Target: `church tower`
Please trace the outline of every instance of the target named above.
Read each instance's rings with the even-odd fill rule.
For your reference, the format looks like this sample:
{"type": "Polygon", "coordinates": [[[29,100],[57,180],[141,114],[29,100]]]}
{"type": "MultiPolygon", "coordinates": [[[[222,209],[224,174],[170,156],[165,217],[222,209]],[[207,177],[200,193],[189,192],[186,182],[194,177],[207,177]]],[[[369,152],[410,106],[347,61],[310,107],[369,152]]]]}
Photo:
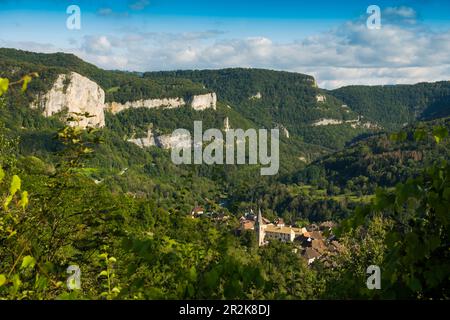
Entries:
{"type": "Polygon", "coordinates": [[[260,208],[258,208],[258,215],[257,220],[255,224],[255,230],[257,234],[258,244],[260,246],[264,245],[265,232],[264,231],[264,225],[260,208]]]}

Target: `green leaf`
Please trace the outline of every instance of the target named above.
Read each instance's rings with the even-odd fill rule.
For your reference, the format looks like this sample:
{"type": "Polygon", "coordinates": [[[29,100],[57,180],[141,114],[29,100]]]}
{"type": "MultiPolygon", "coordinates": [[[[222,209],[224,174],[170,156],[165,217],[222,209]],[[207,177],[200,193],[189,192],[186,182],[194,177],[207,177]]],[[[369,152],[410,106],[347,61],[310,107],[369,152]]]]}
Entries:
{"type": "Polygon", "coordinates": [[[33,257],[28,255],[24,257],[22,262],[21,269],[29,268],[33,268],[35,265],[36,261],[33,257]]]}
{"type": "Polygon", "coordinates": [[[22,284],[22,282],[20,278],[19,274],[14,274],[14,276],[12,278],[12,282],[14,290],[17,292],[20,287],[22,284]]]}
{"type": "Polygon", "coordinates": [[[25,191],[23,193],[22,191],[21,199],[19,203],[19,205],[21,205],[24,210],[28,205],[29,202],[28,197],[28,193],[29,192],[25,191]]]}
{"type": "Polygon", "coordinates": [[[0,182],[4,179],[5,175],[5,174],[4,170],[0,167],[0,182]]]}
{"type": "Polygon", "coordinates": [[[101,276],[106,276],[107,277],[108,276],[108,272],[105,270],[104,270],[98,275],[101,276]]]}
{"type": "Polygon", "coordinates": [[[111,291],[113,292],[111,293],[116,293],[116,294],[120,293],[120,289],[116,287],[114,287],[111,291]]]}
{"type": "Polygon", "coordinates": [[[25,92],[27,89],[29,82],[31,82],[32,78],[31,76],[27,75],[22,78],[23,83],[22,86],[22,92],[25,92]]]}
{"type": "Polygon", "coordinates": [[[19,189],[20,191],[21,186],[21,182],[20,178],[16,175],[14,175],[12,179],[12,180],[10,188],[10,196],[14,196],[19,189]]]}
{"type": "Polygon", "coordinates": [[[7,92],[9,85],[9,80],[5,78],[0,78],[0,97],[5,93],[7,92]]]}
{"type": "Polygon", "coordinates": [[[107,253],[103,253],[99,255],[99,258],[103,259],[107,259],[108,256],[107,253]]]}
{"type": "Polygon", "coordinates": [[[3,205],[4,206],[4,210],[7,211],[8,209],[8,207],[11,202],[13,198],[13,197],[14,196],[10,195],[7,197],[6,198],[3,205]]]}
{"type": "Polygon", "coordinates": [[[116,258],[112,257],[111,257],[108,259],[110,263],[114,263],[117,262],[116,258]]]}
{"type": "Polygon", "coordinates": [[[6,276],[4,274],[0,274],[0,287],[4,285],[6,282],[6,276]]]}
{"type": "Polygon", "coordinates": [[[195,266],[192,266],[189,271],[189,276],[190,280],[195,281],[197,277],[197,272],[195,266]]]}

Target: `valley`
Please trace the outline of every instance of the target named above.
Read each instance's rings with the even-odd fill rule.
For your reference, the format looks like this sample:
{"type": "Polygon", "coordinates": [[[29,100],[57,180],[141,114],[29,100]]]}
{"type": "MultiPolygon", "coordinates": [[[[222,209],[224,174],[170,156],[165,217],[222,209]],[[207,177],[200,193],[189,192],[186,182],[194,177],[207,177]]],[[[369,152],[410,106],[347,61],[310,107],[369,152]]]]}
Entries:
{"type": "Polygon", "coordinates": [[[394,86],[353,86],[332,90],[320,89],[312,76],[297,73],[258,69],[188,70],[138,73],[102,70],[70,54],[44,54],[0,48],[0,79],[18,80],[33,72],[39,73],[24,89],[12,86],[1,96],[0,121],[0,153],[2,192],[8,219],[1,221],[2,263],[12,267],[18,257],[10,252],[24,251],[41,267],[18,274],[23,284],[15,285],[12,277],[6,290],[0,283],[0,297],[77,299],[99,297],[133,299],[282,299],[387,298],[448,297],[448,253],[445,242],[448,238],[449,172],[450,82],[424,83],[394,86]],[[172,132],[182,127],[190,142],[199,120],[206,129],[215,129],[224,134],[230,130],[280,129],[279,152],[279,170],[276,175],[261,176],[262,165],[249,161],[210,165],[206,163],[176,164],[171,160],[172,132]],[[387,291],[382,293],[358,287],[365,280],[365,268],[371,264],[382,264],[394,278],[407,270],[410,262],[416,264],[418,271],[399,281],[386,282],[387,291]],[[75,263],[82,266],[88,288],[83,291],[66,291],[60,283],[67,265],[75,263]],[[255,220],[247,214],[261,209],[266,236],[272,239],[288,234],[290,241],[270,241],[261,247],[258,242],[255,220]],[[339,252],[321,260],[301,245],[295,250],[295,238],[318,240],[315,245],[339,252]],[[114,285],[106,287],[104,278],[98,276],[102,269],[111,270],[109,264],[116,264],[114,285]],[[325,236],[309,237],[322,224],[333,226],[325,236]],[[395,254],[409,258],[395,268],[395,254]],[[254,228],[241,230],[243,216],[254,228]],[[205,213],[192,218],[195,207],[205,213]],[[413,243],[420,251],[415,257],[411,250],[413,243]],[[420,232],[428,234],[419,240],[420,232]]]}

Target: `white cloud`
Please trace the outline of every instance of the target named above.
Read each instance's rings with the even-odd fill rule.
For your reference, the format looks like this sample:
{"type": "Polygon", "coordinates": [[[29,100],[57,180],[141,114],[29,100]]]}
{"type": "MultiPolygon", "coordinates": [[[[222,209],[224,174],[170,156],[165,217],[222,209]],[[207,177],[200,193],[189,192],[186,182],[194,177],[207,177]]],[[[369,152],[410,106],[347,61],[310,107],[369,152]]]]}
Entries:
{"type": "Polygon", "coordinates": [[[88,53],[91,54],[95,54],[104,55],[108,53],[110,53],[112,46],[110,41],[107,36],[101,35],[103,36],[86,36],[84,37],[84,41],[82,45],[82,49],[88,53]]]}
{"type": "MultiPolygon", "coordinates": [[[[237,39],[228,37],[226,33],[216,30],[197,32],[167,33],[161,32],[137,32],[125,31],[111,35],[95,35],[85,36],[77,47],[64,50],[77,54],[81,57],[106,69],[122,69],[136,71],[171,70],[176,69],[200,69],[234,67],[252,67],[276,69],[306,73],[316,77],[320,86],[330,88],[353,84],[381,84],[414,83],[425,81],[450,80],[450,30],[434,30],[419,23],[412,24],[406,21],[413,19],[417,22],[417,13],[412,9],[406,7],[386,8],[383,15],[390,17],[382,24],[381,30],[368,30],[364,19],[347,22],[331,30],[294,41],[282,42],[262,36],[257,36],[237,39]]],[[[36,48],[43,53],[50,51],[51,46],[33,44],[30,49],[36,48]]]]}
{"type": "Polygon", "coordinates": [[[403,6],[399,7],[389,7],[384,10],[384,11],[386,14],[399,16],[405,18],[415,18],[417,15],[416,11],[412,8],[403,6]]]}
{"type": "Polygon", "coordinates": [[[0,47],[11,48],[15,48],[21,50],[34,52],[47,53],[53,53],[57,51],[62,51],[64,50],[60,50],[50,43],[40,43],[32,41],[14,41],[4,40],[0,39],[0,47]]]}
{"type": "Polygon", "coordinates": [[[418,15],[416,11],[412,8],[404,6],[399,6],[401,7],[389,7],[384,10],[382,16],[383,18],[387,19],[392,22],[394,21],[398,23],[398,22],[402,22],[410,24],[415,24],[417,21],[418,15]]]}
{"type": "Polygon", "coordinates": [[[317,77],[320,85],[329,88],[351,84],[379,84],[410,83],[439,80],[449,78],[450,54],[450,30],[443,32],[433,31],[419,26],[412,28],[405,28],[399,25],[389,24],[383,25],[382,30],[368,30],[364,23],[349,22],[337,28],[302,40],[285,43],[276,42],[266,37],[252,37],[241,39],[214,39],[215,33],[187,33],[177,34],[157,33],[129,34],[121,38],[87,37],[83,49],[90,54],[97,52],[102,55],[109,52],[122,62],[127,61],[126,69],[141,71],[177,69],[194,69],[233,67],[254,67],[287,70],[311,74],[317,77]]]}

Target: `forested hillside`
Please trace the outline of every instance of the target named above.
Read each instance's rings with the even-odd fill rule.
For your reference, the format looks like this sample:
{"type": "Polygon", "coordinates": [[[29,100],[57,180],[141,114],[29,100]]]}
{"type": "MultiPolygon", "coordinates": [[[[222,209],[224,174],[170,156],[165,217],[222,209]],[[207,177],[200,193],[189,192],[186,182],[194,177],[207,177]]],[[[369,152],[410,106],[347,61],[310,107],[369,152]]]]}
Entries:
{"type": "Polygon", "coordinates": [[[317,88],[313,78],[299,74],[264,70],[234,69],[211,71],[188,71],[138,74],[101,70],[70,55],[59,54],[47,55],[0,49],[0,290],[0,299],[365,299],[449,299],[449,294],[449,158],[449,117],[419,122],[395,131],[388,131],[403,121],[403,115],[412,121],[431,109],[435,117],[446,112],[445,84],[418,85],[411,96],[397,99],[419,106],[413,118],[407,108],[399,105],[398,116],[382,121],[384,105],[376,96],[365,105],[351,93],[341,96],[348,88],[330,92],[317,88]],[[232,127],[253,128],[283,126],[290,133],[281,135],[280,173],[275,176],[261,177],[258,165],[174,165],[170,159],[170,151],[155,147],[141,148],[127,141],[132,135],[144,135],[150,124],[163,134],[180,127],[191,129],[194,120],[202,120],[206,127],[222,128],[227,116],[232,127]],[[30,99],[48,89],[58,74],[76,71],[99,83],[115,101],[214,91],[218,96],[217,109],[195,110],[187,106],[174,109],[134,109],[106,115],[106,126],[102,128],[68,126],[56,115],[45,118],[39,109],[30,109],[30,99]],[[272,242],[259,248],[254,230],[240,230],[240,217],[258,207],[271,222],[282,217],[286,224],[298,227],[310,226],[331,220],[338,227],[327,231],[326,237],[338,242],[340,250],[311,263],[298,253],[291,243],[272,242]],[[383,291],[366,289],[366,267],[372,264],[380,265],[387,274],[383,279],[383,291]],[[82,290],[69,290],[65,284],[69,265],[78,265],[82,271],[82,290]],[[383,126],[375,128],[359,126],[354,122],[313,127],[314,121],[326,118],[364,122],[358,114],[383,126]],[[192,215],[193,208],[201,206],[207,214],[200,217],[192,215]]]}
{"type": "Polygon", "coordinates": [[[343,107],[344,103],[318,88],[314,78],[304,74],[258,69],[236,69],[192,71],[157,72],[145,73],[143,77],[156,80],[166,78],[189,79],[217,92],[218,98],[230,107],[236,110],[242,115],[251,120],[259,126],[270,128],[279,125],[287,128],[291,135],[301,137],[305,142],[320,145],[330,148],[343,147],[345,143],[360,134],[373,131],[362,127],[355,128],[348,124],[325,126],[312,126],[315,122],[324,119],[334,119],[340,121],[356,120],[359,116],[350,109],[343,107]]]}
{"type": "Polygon", "coordinates": [[[13,75],[18,78],[26,74],[37,71],[40,75],[39,80],[31,83],[28,93],[30,96],[37,92],[48,91],[56,79],[58,74],[64,74],[73,71],[85,76],[98,83],[106,91],[106,101],[124,102],[142,99],[168,97],[185,97],[208,92],[200,86],[186,79],[173,79],[167,78],[154,81],[148,79],[144,79],[137,73],[117,71],[107,71],[100,69],[93,65],[85,62],[74,55],[62,53],[50,54],[42,54],[12,49],[0,48],[0,76],[13,75]]]}
{"type": "Polygon", "coordinates": [[[401,128],[404,124],[408,124],[412,123],[418,119],[429,119],[450,116],[450,81],[444,81],[433,83],[422,83],[414,85],[378,86],[350,86],[331,91],[330,93],[352,107],[353,110],[364,115],[368,118],[381,124],[386,128],[391,129],[396,129],[401,128]]]}

